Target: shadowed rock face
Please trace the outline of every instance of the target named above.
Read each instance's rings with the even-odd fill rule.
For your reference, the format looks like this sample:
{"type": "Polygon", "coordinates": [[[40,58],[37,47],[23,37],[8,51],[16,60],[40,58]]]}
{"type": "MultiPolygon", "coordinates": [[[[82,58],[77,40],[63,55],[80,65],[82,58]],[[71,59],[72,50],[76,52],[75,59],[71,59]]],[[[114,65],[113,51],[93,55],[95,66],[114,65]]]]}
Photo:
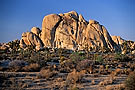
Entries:
{"type": "Polygon", "coordinates": [[[33,38],[32,39],[30,39],[35,41],[34,36],[36,39],[36,42],[31,43],[37,46],[37,45],[41,47],[43,45],[39,43],[43,43],[45,47],[49,47],[64,48],[75,50],[77,49],[82,50],[87,46],[89,48],[107,48],[113,51],[114,50],[119,50],[118,46],[112,39],[108,32],[104,26],[99,24],[100,23],[94,20],[89,20],[89,22],[88,22],[84,19],[82,15],[78,15],[78,13],[74,11],[72,11],[67,13],[61,14],[52,14],[48,15],[43,18],[42,26],[42,30],[40,34],[40,32],[36,27],[32,28],[31,33],[32,31],[32,35],[30,35],[26,38],[28,39],[22,37],[22,40],[24,40],[20,42],[24,42],[26,46],[29,45],[29,38],[33,38]],[[37,37],[39,38],[37,40],[36,36],[37,37]]]}

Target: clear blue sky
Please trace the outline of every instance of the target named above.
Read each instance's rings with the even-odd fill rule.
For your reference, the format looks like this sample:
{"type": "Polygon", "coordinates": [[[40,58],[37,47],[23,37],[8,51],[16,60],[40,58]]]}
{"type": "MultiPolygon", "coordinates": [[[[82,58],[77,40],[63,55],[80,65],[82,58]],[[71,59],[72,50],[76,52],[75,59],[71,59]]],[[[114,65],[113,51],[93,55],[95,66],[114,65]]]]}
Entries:
{"type": "Polygon", "coordinates": [[[30,29],[34,26],[41,28],[43,16],[53,13],[58,13],[56,14],[63,13],[74,10],[80,14],[82,14],[87,21],[90,19],[94,19],[100,22],[100,24],[104,25],[107,29],[111,35],[117,35],[127,40],[131,40],[135,41],[135,0],[0,0],[0,42],[6,42],[11,41],[15,39],[20,39],[23,32],[30,31],[30,29]]]}

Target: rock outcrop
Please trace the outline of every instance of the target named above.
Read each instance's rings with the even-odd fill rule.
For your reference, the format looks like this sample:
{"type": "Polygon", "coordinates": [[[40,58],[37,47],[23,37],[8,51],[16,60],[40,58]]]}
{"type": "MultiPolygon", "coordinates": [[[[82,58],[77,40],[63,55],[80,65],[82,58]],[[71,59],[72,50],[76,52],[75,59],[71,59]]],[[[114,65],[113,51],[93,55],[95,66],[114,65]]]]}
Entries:
{"type": "Polygon", "coordinates": [[[116,51],[120,50],[119,46],[113,41],[107,30],[104,26],[99,24],[100,23],[94,20],[89,20],[89,22],[85,20],[81,14],[79,16],[77,12],[73,11],[70,12],[62,14],[52,14],[48,15],[43,18],[42,26],[42,30],[41,32],[39,28],[33,27],[31,30],[31,32],[27,32],[22,34],[22,38],[20,42],[20,46],[23,47],[25,47],[29,45],[32,45],[39,49],[44,46],[45,47],[63,48],[75,50],[82,50],[86,48],[98,49],[102,49],[104,48],[109,49],[112,51],[116,51]],[[42,44],[43,42],[43,46],[42,44]]]}
{"type": "Polygon", "coordinates": [[[51,47],[54,41],[56,29],[59,24],[59,23],[61,19],[59,15],[55,14],[50,14],[52,15],[45,16],[43,19],[42,26],[41,39],[43,42],[45,46],[50,47],[51,47]]]}
{"type": "Polygon", "coordinates": [[[119,36],[111,36],[113,41],[117,44],[120,45],[126,41],[126,40],[123,39],[119,36]]]}
{"type": "Polygon", "coordinates": [[[0,44],[0,51],[5,51],[9,48],[5,45],[3,44],[0,44]]]}
{"type": "Polygon", "coordinates": [[[37,50],[39,50],[43,48],[43,45],[41,40],[39,36],[40,32],[39,28],[33,27],[31,30],[31,32],[24,32],[22,35],[22,37],[20,41],[20,47],[23,48],[24,48],[30,45],[34,46],[36,49],[37,50]]]}
{"type": "Polygon", "coordinates": [[[117,45],[112,39],[108,32],[104,26],[99,24],[100,23],[94,20],[91,20],[88,22],[84,19],[82,15],[77,15],[79,14],[74,11],[72,11],[67,13],[56,15],[58,14],[52,14],[44,17],[42,24],[41,40],[43,41],[44,45],[50,47],[65,48],[74,50],[77,49],[84,49],[87,44],[90,49],[90,47],[92,48],[97,47],[104,48],[102,47],[108,48],[112,50],[117,50],[119,49],[117,45]]]}
{"type": "Polygon", "coordinates": [[[36,27],[32,27],[31,32],[40,37],[41,30],[40,29],[36,27]]]}

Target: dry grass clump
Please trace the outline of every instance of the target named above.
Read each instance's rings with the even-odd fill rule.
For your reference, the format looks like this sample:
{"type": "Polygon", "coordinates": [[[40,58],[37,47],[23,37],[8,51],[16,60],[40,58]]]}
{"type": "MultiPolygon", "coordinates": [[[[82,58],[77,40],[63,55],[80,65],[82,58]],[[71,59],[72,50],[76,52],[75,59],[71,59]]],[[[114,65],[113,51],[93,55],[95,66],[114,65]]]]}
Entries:
{"type": "Polygon", "coordinates": [[[9,67],[13,68],[11,67],[18,67],[16,66],[21,67],[22,67],[28,64],[28,63],[22,60],[14,60],[9,63],[9,67]]]}
{"type": "Polygon", "coordinates": [[[97,84],[96,83],[94,79],[91,81],[92,86],[93,85],[97,84]]]}
{"type": "Polygon", "coordinates": [[[71,90],[81,90],[75,85],[74,84],[72,88],[71,86],[71,90]]]}
{"type": "Polygon", "coordinates": [[[53,70],[42,68],[40,71],[40,75],[42,78],[46,78],[47,79],[52,78],[52,77],[57,75],[58,73],[58,72],[53,70]]]}
{"type": "Polygon", "coordinates": [[[115,85],[111,86],[106,86],[106,89],[104,90],[125,90],[125,85],[123,84],[118,84],[120,85],[117,85],[113,86],[115,85]]]}
{"type": "Polygon", "coordinates": [[[93,66],[93,62],[89,60],[85,59],[86,60],[79,61],[76,66],[76,70],[79,71],[87,69],[85,68],[90,68],[90,66],[93,66]]]}
{"type": "Polygon", "coordinates": [[[107,79],[105,80],[100,82],[99,85],[100,86],[104,86],[109,85],[113,83],[113,80],[111,79],[107,79]]]}
{"type": "Polygon", "coordinates": [[[21,71],[22,67],[26,66],[27,64],[28,66],[28,63],[22,60],[14,60],[10,62],[9,63],[8,68],[10,68],[6,71],[10,71],[15,72],[21,71]]]}
{"type": "Polygon", "coordinates": [[[61,66],[60,71],[61,72],[71,72],[72,69],[76,67],[74,66],[77,64],[74,64],[70,59],[68,60],[63,61],[60,65],[61,66]]]}
{"type": "Polygon", "coordinates": [[[77,70],[75,69],[70,73],[69,73],[67,77],[66,82],[67,85],[72,84],[76,84],[77,82],[81,82],[81,81],[83,77],[86,72],[86,70],[83,70],[79,72],[75,71],[77,70]]]}
{"type": "Polygon", "coordinates": [[[7,71],[14,72],[20,72],[21,71],[21,67],[17,66],[12,68],[7,69],[7,71]]]}
{"type": "Polygon", "coordinates": [[[35,72],[40,70],[40,65],[36,63],[32,63],[32,64],[26,66],[22,68],[22,71],[31,72],[35,72]]]}
{"type": "Polygon", "coordinates": [[[131,73],[130,73],[126,81],[125,80],[125,84],[126,90],[135,90],[135,71],[131,73]]]}
{"type": "Polygon", "coordinates": [[[104,86],[113,84],[116,79],[117,78],[113,75],[114,76],[110,75],[109,77],[99,83],[99,86],[104,86]]]}
{"type": "Polygon", "coordinates": [[[95,73],[94,72],[94,67],[95,66],[91,65],[87,68],[87,72],[91,74],[95,73]]]}
{"type": "Polygon", "coordinates": [[[113,71],[112,71],[111,75],[114,76],[116,76],[122,73],[122,70],[118,68],[116,69],[113,71]]]}

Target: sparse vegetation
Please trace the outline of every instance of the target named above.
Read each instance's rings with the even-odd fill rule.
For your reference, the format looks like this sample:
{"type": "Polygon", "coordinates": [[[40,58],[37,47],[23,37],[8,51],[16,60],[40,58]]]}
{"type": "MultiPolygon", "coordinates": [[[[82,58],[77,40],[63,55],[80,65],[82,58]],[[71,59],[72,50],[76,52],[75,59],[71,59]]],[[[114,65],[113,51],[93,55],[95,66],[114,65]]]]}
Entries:
{"type": "Polygon", "coordinates": [[[125,84],[126,90],[135,90],[135,71],[130,74],[125,82],[125,84]]]}
{"type": "Polygon", "coordinates": [[[40,71],[40,65],[36,63],[32,63],[32,64],[26,66],[22,68],[22,71],[29,72],[35,72],[40,71]]]}
{"type": "Polygon", "coordinates": [[[57,75],[57,71],[56,71],[49,69],[42,68],[40,72],[41,77],[44,78],[48,79],[52,77],[57,75]]]}
{"type": "Polygon", "coordinates": [[[78,52],[76,52],[72,53],[69,57],[71,61],[72,60],[75,64],[77,62],[85,59],[84,56],[80,56],[78,52]]]}
{"type": "MultiPolygon", "coordinates": [[[[36,77],[37,78],[31,78],[31,81],[38,82],[33,80],[40,79],[45,81],[42,82],[46,83],[47,82],[52,84],[53,85],[48,88],[57,89],[64,89],[79,90],[80,86],[82,88],[84,87],[79,85],[86,85],[86,84],[90,85],[89,88],[93,85],[104,88],[109,89],[115,89],[123,90],[123,85],[114,87],[108,87],[110,84],[110,86],[114,84],[118,85],[117,81],[118,82],[122,83],[121,82],[119,78],[119,81],[116,79],[124,75],[130,75],[130,74],[135,68],[134,64],[135,64],[134,60],[135,56],[131,54],[111,53],[105,53],[108,51],[104,50],[102,51],[97,53],[89,51],[88,47],[86,50],[82,51],[77,51],[75,52],[60,48],[61,49],[58,49],[46,48],[40,51],[35,51],[34,47],[29,47],[24,50],[25,49],[21,49],[17,48],[20,50],[15,49],[16,51],[17,52],[9,53],[0,53],[0,71],[13,72],[17,73],[18,72],[39,73],[36,77]],[[5,60],[8,59],[7,61],[5,60]],[[101,80],[99,79],[102,78],[101,80]]],[[[13,84],[15,85],[12,85],[8,86],[14,88],[12,87],[19,88],[14,86],[19,84],[19,87],[24,88],[31,87],[33,86],[28,83],[23,84],[23,81],[19,83],[14,79],[9,79],[12,81],[6,82],[6,78],[10,78],[8,76],[5,78],[2,77],[3,79],[2,83],[6,85],[8,83],[13,84]]],[[[130,83],[127,78],[125,85],[130,83]]],[[[129,80],[132,81],[134,80],[129,80]]]]}
{"type": "Polygon", "coordinates": [[[103,59],[101,55],[100,55],[96,57],[96,61],[100,63],[103,63],[103,59]]]}
{"type": "Polygon", "coordinates": [[[131,58],[124,54],[118,53],[116,53],[114,58],[119,61],[122,62],[127,62],[133,59],[131,59],[131,58]]]}
{"type": "Polygon", "coordinates": [[[83,70],[79,72],[74,69],[71,73],[69,73],[66,80],[66,84],[68,85],[72,84],[76,84],[77,82],[81,82],[81,81],[83,77],[86,72],[87,71],[83,70]]]}

